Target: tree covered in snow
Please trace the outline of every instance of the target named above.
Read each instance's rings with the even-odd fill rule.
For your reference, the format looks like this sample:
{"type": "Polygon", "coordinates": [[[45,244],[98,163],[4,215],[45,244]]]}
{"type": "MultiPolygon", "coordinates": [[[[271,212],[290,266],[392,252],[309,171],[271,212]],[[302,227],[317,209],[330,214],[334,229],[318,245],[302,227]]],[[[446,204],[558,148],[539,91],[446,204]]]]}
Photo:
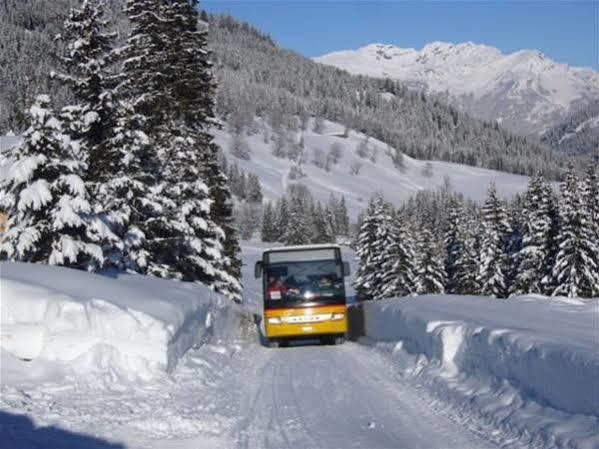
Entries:
{"type": "Polygon", "coordinates": [[[380,255],[383,253],[383,242],[380,238],[379,230],[384,224],[384,219],[387,207],[381,196],[376,196],[370,200],[369,205],[365,212],[356,240],[356,254],[359,264],[355,277],[354,284],[358,297],[362,300],[374,299],[376,293],[381,291],[383,287],[382,276],[383,274],[378,264],[380,255]]]}
{"type": "Polygon", "coordinates": [[[416,265],[417,263],[415,291],[419,294],[428,294],[445,293],[446,276],[442,251],[440,249],[436,239],[431,230],[425,225],[421,225],[416,243],[416,265]]]}
{"type": "Polygon", "coordinates": [[[275,242],[277,238],[278,233],[276,227],[276,213],[274,209],[273,205],[270,201],[265,203],[263,214],[262,226],[261,233],[261,238],[263,242],[275,242]]]}
{"type": "Polygon", "coordinates": [[[381,258],[381,268],[383,272],[382,278],[383,286],[383,297],[389,297],[406,296],[416,292],[416,280],[417,268],[414,248],[415,244],[412,232],[403,216],[396,212],[391,216],[391,220],[388,224],[389,228],[387,235],[387,239],[383,244],[383,250],[381,258]]]}
{"type": "Polygon", "coordinates": [[[310,227],[308,221],[308,205],[298,197],[294,197],[291,201],[290,206],[288,224],[284,230],[281,238],[283,243],[287,245],[301,245],[311,243],[310,227]]]}
{"type": "Polygon", "coordinates": [[[92,218],[88,192],[81,176],[86,167],[75,148],[62,132],[62,125],[51,108],[49,96],[39,95],[30,110],[30,127],[23,135],[23,142],[18,148],[15,155],[16,163],[0,187],[0,207],[8,212],[7,230],[0,245],[0,254],[3,259],[27,262],[35,262],[94,270],[102,266],[104,259],[92,218]]]}
{"type": "Polygon", "coordinates": [[[599,243],[597,239],[596,228],[592,225],[590,209],[583,202],[583,198],[578,178],[571,164],[568,169],[567,178],[562,185],[561,192],[562,194],[559,207],[560,219],[560,230],[557,238],[559,249],[552,272],[555,287],[552,295],[562,295],[570,297],[591,297],[599,294],[599,243]]]}
{"type": "Polygon", "coordinates": [[[74,98],[61,112],[64,130],[72,140],[78,141],[88,164],[88,171],[85,182],[97,182],[103,171],[107,170],[113,161],[107,160],[107,155],[112,155],[106,148],[115,125],[116,115],[113,88],[113,74],[109,69],[116,33],[107,31],[109,23],[103,18],[106,7],[103,1],[95,1],[83,0],[79,9],[72,8],[63,25],[63,30],[59,37],[66,45],[61,59],[64,70],[57,73],[53,71],[52,76],[70,89],[74,98]]]}
{"type": "Polygon", "coordinates": [[[506,249],[507,240],[510,230],[505,204],[499,198],[494,184],[491,184],[488,190],[488,195],[482,210],[483,233],[481,241],[479,268],[476,282],[480,285],[480,294],[502,298],[507,297],[507,290],[506,279],[508,264],[506,249]]]}
{"type": "Polygon", "coordinates": [[[522,247],[516,255],[516,262],[517,266],[515,282],[512,291],[515,295],[531,293],[544,293],[543,279],[550,273],[551,267],[548,263],[552,243],[550,239],[551,221],[550,213],[551,199],[547,185],[539,173],[531,179],[525,196],[522,223],[522,247]]]}
{"type": "Polygon", "coordinates": [[[456,293],[474,295],[478,294],[480,287],[477,281],[478,262],[479,260],[477,248],[477,235],[478,221],[474,218],[469,218],[464,221],[462,225],[458,227],[458,234],[457,238],[460,242],[461,250],[454,263],[452,283],[453,288],[456,293]]]}
{"type": "Polygon", "coordinates": [[[447,223],[444,235],[445,261],[445,269],[447,277],[447,293],[458,293],[457,266],[457,261],[464,250],[463,233],[464,219],[462,205],[453,198],[449,204],[449,210],[447,223]]]}

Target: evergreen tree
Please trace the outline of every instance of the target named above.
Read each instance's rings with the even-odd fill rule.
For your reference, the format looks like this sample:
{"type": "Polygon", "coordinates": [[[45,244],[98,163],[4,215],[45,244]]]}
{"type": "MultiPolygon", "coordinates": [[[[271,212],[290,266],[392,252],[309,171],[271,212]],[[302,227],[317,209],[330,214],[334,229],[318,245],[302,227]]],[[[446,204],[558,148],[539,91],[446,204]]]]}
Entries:
{"type": "Polygon", "coordinates": [[[210,197],[213,201],[210,208],[210,217],[215,224],[222,229],[224,234],[222,262],[224,270],[229,274],[229,284],[223,288],[226,295],[237,302],[241,302],[241,268],[242,264],[240,256],[241,251],[237,231],[234,224],[232,195],[226,175],[218,162],[219,148],[214,144],[210,135],[202,133],[203,137],[206,141],[205,150],[199,153],[201,173],[209,188],[210,197]]]}
{"type": "Polygon", "coordinates": [[[382,197],[378,196],[371,199],[358,232],[356,246],[356,254],[359,263],[355,278],[354,284],[359,300],[369,300],[375,298],[375,293],[383,289],[382,280],[382,273],[378,264],[378,260],[383,251],[383,243],[379,238],[379,229],[383,224],[383,219],[385,211],[384,201],[382,197]]]}
{"type": "Polygon", "coordinates": [[[331,225],[330,218],[323,209],[321,203],[317,202],[314,208],[314,211],[312,215],[313,219],[313,226],[312,243],[332,243],[335,239],[333,229],[331,225]]]}
{"type": "Polygon", "coordinates": [[[115,238],[103,239],[103,249],[106,259],[105,267],[114,267],[120,270],[127,269],[142,273],[146,272],[151,256],[150,244],[146,232],[150,238],[152,225],[163,214],[163,205],[166,201],[161,188],[155,178],[159,162],[150,147],[150,141],[147,135],[141,131],[140,117],[127,102],[121,102],[117,110],[116,125],[105,149],[105,156],[109,164],[99,178],[96,187],[97,202],[101,205],[100,218],[110,226],[115,238]]]}
{"type": "Polygon", "coordinates": [[[388,238],[383,247],[382,264],[383,276],[382,281],[384,285],[383,292],[383,297],[391,297],[406,296],[415,292],[416,284],[416,269],[413,236],[403,217],[399,213],[395,213],[389,224],[388,238]]]}
{"type": "Polygon", "coordinates": [[[60,37],[66,46],[64,54],[61,59],[65,70],[64,73],[52,73],[52,76],[68,87],[74,95],[74,102],[62,109],[61,115],[65,131],[73,141],[77,141],[88,164],[88,168],[85,178],[86,184],[97,183],[100,178],[105,177],[105,171],[114,165],[114,161],[107,160],[107,153],[113,155],[106,147],[113,131],[117,114],[113,97],[112,73],[108,70],[116,34],[107,32],[108,23],[103,17],[106,6],[103,1],[82,0],[80,9],[71,9],[63,27],[63,31],[60,37]]]}
{"type": "Polygon", "coordinates": [[[599,256],[599,250],[594,227],[591,224],[589,209],[583,205],[582,197],[578,180],[573,166],[569,165],[567,175],[562,187],[562,196],[559,208],[560,212],[561,229],[557,239],[559,244],[559,249],[553,269],[553,275],[555,287],[553,295],[564,295],[570,297],[590,297],[599,294],[599,256]]]}
{"type": "Polygon", "coordinates": [[[254,203],[261,203],[263,198],[260,182],[257,176],[249,172],[247,180],[247,194],[246,196],[249,202],[254,203]]]}
{"type": "Polygon", "coordinates": [[[417,241],[417,267],[415,291],[419,294],[441,294],[445,292],[445,283],[446,275],[444,267],[443,256],[439,249],[433,233],[425,226],[421,226],[417,241]]]}
{"type": "Polygon", "coordinates": [[[342,194],[336,213],[336,221],[338,229],[338,234],[343,236],[349,235],[349,217],[346,205],[344,196],[342,194]]]}
{"type": "Polygon", "coordinates": [[[289,226],[290,216],[289,206],[287,199],[283,196],[278,200],[276,210],[277,208],[277,223],[276,227],[277,231],[277,236],[275,241],[283,241],[283,237],[287,231],[289,226]]]}
{"type": "Polygon", "coordinates": [[[290,207],[288,224],[284,230],[282,237],[282,242],[286,245],[302,245],[310,243],[310,230],[306,215],[306,206],[299,197],[296,197],[291,199],[291,207],[290,207]]]}
{"type": "Polygon", "coordinates": [[[551,225],[550,210],[550,199],[547,194],[547,187],[539,173],[531,179],[525,198],[522,225],[522,248],[517,255],[517,266],[515,284],[513,290],[514,294],[543,293],[544,289],[542,282],[548,272],[546,262],[549,256],[550,246],[549,238],[551,225]]]}
{"type": "Polygon", "coordinates": [[[462,206],[454,196],[448,203],[449,210],[446,228],[444,234],[445,262],[445,269],[447,276],[447,293],[459,293],[457,275],[457,261],[464,250],[461,238],[463,233],[461,228],[463,227],[463,210],[462,206]]]}
{"type": "Polygon", "coordinates": [[[507,238],[510,231],[505,204],[498,198],[494,183],[488,188],[488,194],[482,211],[483,215],[483,234],[481,243],[479,268],[477,278],[477,284],[480,285],[480,292],[482,295],[493,296],[500,298],[505,298],[507,294],[506,276],[507,272],[507,261],[506,250],[507,238]]]}
{"type": "Polygon", "coordinates": [[[455,266],[453,276],[454,288],[457,293],[467,295],[474,295],[479,294],[480,287],[477,283],[478,259],[478,255],[476,245],[476,233],[478,224],[474,218],[463,222],[463,226],[458,228],[458,239],[461,243],[461,250],[455,262],[455,266]]]}
{"type": "Polygon", "coordinates": [[[90,219],[91,210],[88,192],[81,176],[87,167],[62,133],[61,125],[50,106],[50,99],[45,95],[39,95],[30,110],[31,127],[23,134],[23,143],[17,148],[15,165],[1,185],[0,207],[8,212],[7,230],[0,245],[0,256],[4,259],[26,262],[35,262],[91,270],[101,267],[104,261],[103,255],[90,219]]]}
{"type": "Polygon", "coordinates": [[[276,215],[271,202],[267,202],[264,208],[262,226],[261,237],[263,242],[275,242],[277,238],[276,219],[276,215]]]}

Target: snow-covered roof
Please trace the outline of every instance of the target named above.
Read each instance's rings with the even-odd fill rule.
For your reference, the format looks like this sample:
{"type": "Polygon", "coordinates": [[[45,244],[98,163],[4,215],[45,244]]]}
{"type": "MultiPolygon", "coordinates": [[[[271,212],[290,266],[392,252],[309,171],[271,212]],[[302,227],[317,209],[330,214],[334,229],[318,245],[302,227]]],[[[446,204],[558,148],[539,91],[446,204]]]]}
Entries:
{"type": "Polygon", "coordinates": [[[340,249],[340,246],[336,244],[312,244],[308,245],[300,245],[280,247],[268,248],[263,252],[280,251],[286,251],[307,250],[318,249],[331,248],[335,248],[340,249]]]}

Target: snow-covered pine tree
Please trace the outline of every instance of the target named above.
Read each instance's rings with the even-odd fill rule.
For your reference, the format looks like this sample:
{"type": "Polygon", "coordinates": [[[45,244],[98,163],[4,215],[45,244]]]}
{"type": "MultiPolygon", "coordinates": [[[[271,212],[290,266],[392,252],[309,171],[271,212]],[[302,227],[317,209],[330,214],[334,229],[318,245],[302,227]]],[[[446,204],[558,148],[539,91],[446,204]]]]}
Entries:
{"type": "Polygon", "coordinates": [[[281,240],[286,245],[302,245],[310,243],[311,238],[310,233],[310,227],[307,220],[306,210],[310,207],[304,203],[300,198],[296,196],[291,201],[288,224],[284,230],[281,240]]]}
{"type": "Polygon", "coordinates": [[[87,163],[87,169],[80,174],[90,194],[89,201],[93,212],[90,217],[97,234],[97,241],[101,244],[103,251],[110,255],[107,267],[114,259],[122,260],[123,243],[112,228],[117,227],[121,228],[123,223],[107,223],[105,219],[109,216],[117,216],[127,212],[120,210],[104,210],[104,192],[111,189],[102,184],[106,182],[113,182],[123,174],[122,168],[124,163],[122,148],[111,148],[113,134],[117,125],[116,121],[119,114],[114,98],[112,78],[113,74],[108,70],[115,33],[107,33],[108,23],[103,17],[106,6],[103,1],[94,1],[83,0],[79,9],[72,8],[63,25],[63,30],[60,37],[65,44],[65,50],[61,58],[64,71],[60,73],[52,72],[51,76],[70,89],[74,100],[62,109],[60,116],[64,132],[79,150],[79,157],[87,163]]]}
{"type": "Polygon", "coordinates": [[[365,213],[357,236],[356,249],[356,254],[358,262],[358,267],[355,278],[354,284],[359,300],[368,300],[376,298],[374,293],[382,289],[382,272],[377,263],[383,251],[383,242],[379,240],[379,229],[383,224],[383,217],[386,209],[383,198],[380,195],[370,199],[369,205],[365,213]]]}
{"type": "Polygon", "coordinates": [[[161,277],[179,279],[186,281],[198,281],[212,288],[218,292],[229,293],[228,284],[234,281],[225,269],[223,253],[224,232],[212,219],[210,213],[213,201],[210,196],[210,190],[203,180],[197,148],[203,146],[206,142],[198,142],[193,138],[199,135],[193,132],[186,133],[186,128],[178,122],[174,122],[164,131],[164,138],[156,142],[163,151],[161,159],[170,161],[163,174],[169,179],[177,181],[163,185],[163,191],[167,201],[164,205],[164,212],[153,224],[153,233],[149,242],[152,255],[148,269],[149,273],[161,277]]]}
{"type": "Polygon", "coordinates": [[[504,298],[507,296],[506,274],[507,266],[506,244],[510,228],[504,203],[498,198],[495,186],[492,182],[488,190],[487,198],[482,210],[483,232],[480,250],[480,257],[477,281],[482,295],[504,298]]]}
{"type": "Polygon", "coordinates": [[[64,131],[74,141],[78,142],[88,165],[88,171],[84,180],[88,183],[97,181],[104,171],[110,168],[110,161],[106,160],[105,147],[115,126],[116,115],[113,97],[113,74],[108,70],[116,33],[107,32],[108,23],[103,17],[106,6],[102,0],[96,1],[83,0],[79,9],[72,8],[64,23],[60,38],[65,44],[65,54],[60,58],[65,71],[61,73],[52,72],[52,76],[70,89],[74,98],[73,103],[65,107],[61,112],[64,131]]]}
{"type": "Polygon", "coordinates": [[[283,241],[283,237],[287,230],[289,226],[290,216],[289,203],[284,195],[277,201],[276,212],[276,237],[275,241],[283,241]]]}
{"type": "Polygon", "coordinates": [[[198,28],[198,14],[194,7],[195,2],[176,0],[165,2],[154,0],[128,0],[125,10],[131,22],[131,31],[126,45],[120,52],[123,58],[119,92],[132,101],[135,110],[143,116],[144,129],[155,147],[160,164],[157,179],[164,194],[169,200],[163,204],[164,210],[161,218],[153,223],[151,233],[145,233],[152,249],[149,271],[158,275],[202,282],[235,299],[240,299],[240,264],[237,256],[239,248],[233,228],[231,207],[227,205],[230,196],[221,176],[217,155],[218,150],[208,130],[214,123],[214,95],[215,87],[206,42],[206,33],[198,28]],[[218,200],[220,205],[212,209],[218,200]]]}
{"type": "Polygon", "coordinates": [[[460,255],[463,251],[463,243],[461,239],[463,232],[461,228],[463,227],[464,216],[463,205],[459,203],[456,197],[452,196],[450,200],[446,203],[449,209],[444,237],[445,261],[445,269],[447,276],[447,287],[446,289],[448,293],[459,293],[457,275],[457,261],[460,255]]]}
{"type": "Polygon", "coordinates": [[[556,287],[554,283],[553,273],[553,269],[559,249],[558,237],[560,230],[560,219],[558,197],[549,183],[545,183],[543,195],[543,202],[547,204],[548,215],[550,220],[550,225],[548,237],[548,255],[545,261],[544,266],[545,277],[541,281],[543,288],[543,294],[550,296],[556,287]]]}
{"type": "Polygon", "coordinates": [[[335,239],[333,229],[331,225],[330,218],[326,213],[326,209],[323,209],[322,204],[318,201],[315,205],[313,215],[313,231],[311,241],[313,243],[332,243],[335,239]]]}
{"type": "Polygon", "coordinates": [[[479,294],[480,287],[477,283],[478,259],[476,244],[477,229],[481,226],[475,218],[465,219],[462,226],[458,228],[459,232],[458,238],[461,243],[461,250],[455,262],[454,283],[456,292],[465,295],[474,295],[479,294]]]}
{"type": "Polygon", "coordinates": [[[61,124],[51,108],[49,96],[39,95],[30,110],[30,126],[23,136],[23,143],[16,149],[14,166],[0,186],[0,207],[8,212],[7,230],[0,245],[0,255],[2,259],[26,262],[35,262],[91,270],[101,267],[104,261],[102,251],[96,240],[95,230],[90,226],[90,208],[88,191],[80,175],[86,170],[85,162],[81,161],[77,152],[73,150],[70,140],[62,134],[61,124]]]}
{"type": "Polygon", "coordinates": [[[393,210],[392,206],[384,201],[375,203],[375,214],[379,223],[376,233],[376,239],[378,250],[372,262],[377,267],[371,274],[371,282],[370,280],[371,289],[370,293],[373,299],[377,300],[385,298],[385,288],[386,286],[384,276],[385,275],[384,266],[387,261],[387,256],[392,256],[386,253],[386,245],[392,241],[394,237],[392,234],[393,230],[392,226],[393,218],[392,220],[393,210]]]}
{"type": "Polygon", "coordinates": [[[257,176],[253,173],[249,173],[247,183],[247,201],[254,203],[261,203],[263,198],[260,182],[257,176]]]}
{"type": "Polygon", "coordinates": [[[424,223],[429,220],[424,219],[418,232],[416,243],[416,258],[417,266],[415,291],[419,294],[441,294],[445,292],[446,275],[444,266],[443,253],[440,248],[433,233],[424,223]]]}
{"type": "MultiPolygon", "coordinates": [[[[206,145],[199,155],[200,159],[201,174],[208,184],[210,195],[213,201],[210,210],[212,221],[223,230],[225,236],[223,243],[223,265],[228,274],[239,281],[241,280],[241,269],[240,248],[237,230],[234,225],[232,196],[227,178],[218,161],[219,149],[213,142],[211,135],[204,133],[198,133],[200,138],[205,139],[206,145]]],[[[229,287],[227,295],[235,301],[241,301],[241,286],[240,282],[234,282],[229,287]]]]}
{"type": "Polygon", "coordinates": [[[277,236],[276,223],[276,215],[272,204],[269,200],[265,205],[263,213],[262,228],[261,234],[261,238],[263,242],[272,242],[276,241],[277,236]]]}
{"type": "Polygon", "coordinates": [[[569,164],[566,178],[562,185],[561,191],[562,195],[559,207],[561,227],[557,238],[559,249],[552,272],[555,288],[553,292],[554,296],[561,295],[572,297],[590,297],[597,293],[597,287],[599,283],[598,249],[595,231],[591,225],[589,209],[583,204],[581,191],[578,179],[573,166],[569,164]]]}
{"type": "Polygon", "coordinates": [[[113,267],[119,270],[131,270],[141,273],[146,273],[151,255],[151,250],[148,240],[152,234],[153,225],[163,213],[166,200],[163,195],[162,187],[156,181],[158,160],[150,145],[149,137],[142,131],[141,118],[128,103],[123,101],[119,103],[115,126],[113,133],[104,149],[104,157],[109,165],[99,176],[96,185],[96,200],[101,206],[101,218],[110,225],[112,231],[118,239],[103,240],[103,250],[106,258],[105,267],[113,267]]]}
{"type": "Polygon", "coordinates": [[[549,197],[547,195],[547,187],[540,173],[531,178],[525,197],[522,221],[522,248],[517,255],[517,266],[515,284],[511,290],[516,295],[535,293],[539,294],[544,292],[542,281],[548,273],[546,263],[549,256],[550,246],[550,235],[551,225],[549,197]]]}
{"type": "Polygon", "coordinates": [[[412,233],[405,220],[400,213],[396,211],[391,217],[391,221],[389,225],[388,240],[384,243],[382,268],[383,272],[382,280],[383,284],[383,297],[389,297],[407,296],[415,292],[416,280],[416,269],[414,247],[414,242],[412,233]]]}
{"type": "Polygon", "coordinates": [[[344,196],[342,194],[336,213],[336,221],[338,228],[338,234],[345,236],[349,235],[349,217],[344,196]]]}

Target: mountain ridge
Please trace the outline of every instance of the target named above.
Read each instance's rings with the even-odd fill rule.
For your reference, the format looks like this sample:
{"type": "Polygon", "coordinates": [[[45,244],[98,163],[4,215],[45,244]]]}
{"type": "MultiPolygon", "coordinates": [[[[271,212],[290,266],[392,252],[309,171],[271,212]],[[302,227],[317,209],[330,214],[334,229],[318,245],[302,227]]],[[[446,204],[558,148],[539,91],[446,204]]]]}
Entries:
{"type": "Polygon", "coordinates": [[[404,82],[409,87],[422,90],[426,93],[440,95],[466,112],[490,120],[496,120],[508,128],[521,134],[540,134],[570,114],[576,107],[599,98],[599,73],[588,67],[576,67],[554,61],[537,49],[525,49],[505,54],[495,47],[471,42],[455,43],[436,41],[426,45],[420,50],[379,43],[371,44],[355,50],[341,50],[311,59],[317,62],[337,67],[355,74],[394,79],[404,82]]]}

